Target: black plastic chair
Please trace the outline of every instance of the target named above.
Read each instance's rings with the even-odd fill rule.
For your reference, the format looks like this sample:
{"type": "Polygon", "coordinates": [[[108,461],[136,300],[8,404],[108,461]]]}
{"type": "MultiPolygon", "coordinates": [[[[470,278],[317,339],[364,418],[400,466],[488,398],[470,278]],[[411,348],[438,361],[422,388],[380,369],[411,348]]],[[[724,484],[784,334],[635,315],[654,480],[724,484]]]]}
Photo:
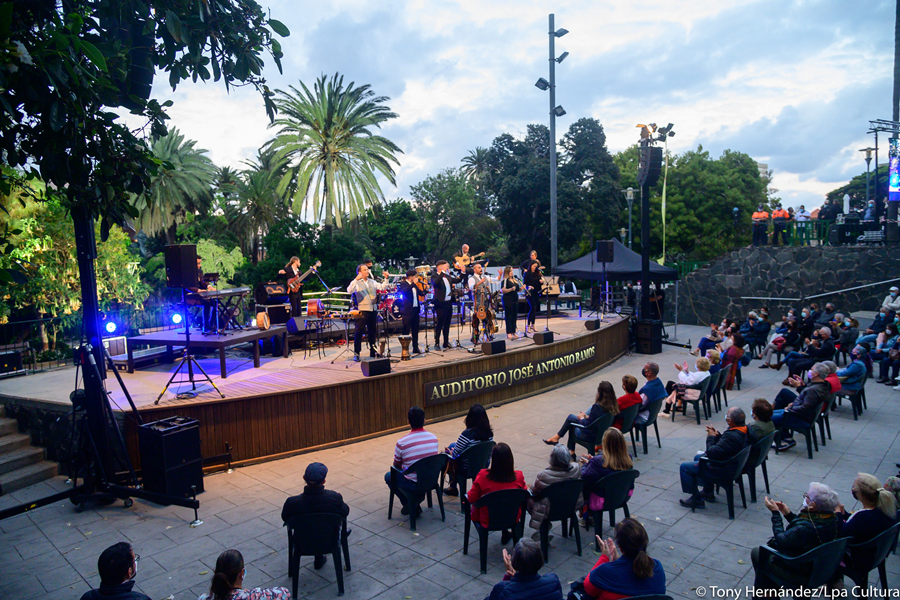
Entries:
{"type": "MultiPolygon", "coordinates": [[[[604,512],[609,512],[610,527],[615,527],[615,511],[620,508],[624,510],[625,518],[629,518],[630,514],[627,504],[630,498],[629,493],[633,489],[635,481],[641,473],[635,469],[631,469],[610,474],[602,478],[593,486],[587,489],[589,493],[605,498],[602,511],[591,511],[588,504],[585,512],[589,512],[593,521],[595,535],[599,537],[602,533],[602,518],[604,512]]],[[[601,549],[594,539],[597,552],[601,549]]]]}
{"type": "MultiPolygon", "coordinates": [[[[782,422],[779,439],[784,440],[788,431],[798,432],[804,435],[806,441],[808,456],[809,459],[813,459],[813,447],[818,452],[818,440],[816,432],[816,423],[821,412],[822,406],[826,403],[824,402],[816,407],[816,418],[805,427],[787,426],[784,420],[782,422]]],[[[831,398],[827,398],[826,401],[830,407],[831,398]]],[[[776,455],[780,452],[776,445],[776,455]]]]}
{"type": "Polygon", "coordinates": [[[763,576],[780,587],[794,590],[802,588],[807,589],[815,589],[832,581],[843,557],[849,538],[840,538],[831,542],[825,543],[797,557],[786,556],[767,546],[760,546],[757,576],[763,576]],[[777,558],[778,564],[778,572],[773,571],[771,567],[773,558],[777,558]]]}
{"type": "Polygon", "coordinates": [[[642,440],[644,454],[648,454],[648,441],[647,436],[648,430],[651,425],[654,427],[659,447],[661,450],[661,441],[657,422],[658,416],[665,398],[660,399],[648,404],[646,408],[649,412],[648,418],[646,422],[635,421],[632,427],[632,431],[637,430],[642,440]]]}
{"type": "Polygon", "coordinates": [[[466,476],[460,476],[458,469],[456,477],[460,496],[465,496],[467,488],[467,481],[475,478],[480,471],[486,467],[490,459],[491,453],[493,448],[496,444],[492,441],[484,441],[471,445],[462,452],[456,460],[458,464],[466,464],[466,476]]]}
{"type": "Polygon", "coordinates": [[[541,548],[545,564],[549,561],[549,532],[553,522],[560,521],[562,534],[565,538],[569,532],[568,525],[573,524],[574,535],[576,542],[578,555],[582,556],[582,545],[579,527],[577,525],[576,505],[582,496],[583,482],[580,478],[575,480],[560,481],[552,484],[543,490],[539,495],[534,497],[535,501],[545,499],[549,500],[549,508],[547,516],[542,520],[540,528],[541,548]]]}
{"type": "Polygon", "coordinates": [[[437,454],[421,459],[412,464],[407,470],[402,472],[394,466],[391,467],[391,480],[388,513],[388,519],[391,519],[395,493],[402,493],[407,499],[409,510],[410,531],[416,531],[416,510],[423,497],[427,499],[427,504],[430,509],[433,505],[432,500],[432,491],[436,492],[441,514],[441,519],[445,522],[445,512],[443,502],[443,488],[446,466],[450,456],[442,452],[437,454]],[[399,478],[412,473],[417,475],[416,489],[411,491],[399,487],[399,478]]]}
{"type": "Polygon", "coordinates": [[[476,522],[475,527],[479,535],[481,573],[486,574],[488,536],[491,531],[512,530],[514,545],[523,536],[525,523],[527,500],[531,496],[530,491],[516,488],[492,492],[481,497],[474,503],[469,503],[466,496],[460,496],[464,511],[464,543],[463,554],[468,554],[469,539],[472,522],[471,507],[483,507],[488,509],[488,524],[487,528],[476,522]]]}
{"type": "Polygon", "coordinates": [[[723,372],[721,369],[710,376],[706,396],[706,413],[711,415],[713,411],[718,412],[721,410],[717,400],[714,399],[714,394],[718,391],[723,372]]]}
{"type": "MultiPolygon", "coordinates": [[[[681,398],[682,406],[682,415],[686,416],[687,407],[689,403],[694,409],[697,424],[701,425],[700,411],[700,407],[703,406],[704,418],[708,420],[710,415],[707,409],[707,404],[706,395],[710,382],[710,376],[699,383],[691,386],[686,386],[686,389],[690,389],[699,390],[699,397],[695,400],[690,400],[686,398],[681,398]]],[[[676,412],[673,407],[671,420],[674,421],[676,412]]]]}
{"type": "Polygon", "coordinates": [[[866,381],[864,379],[862,387],[856,391],[848,391],[840,390],[834,395],[838,405],[842,405],[842,399],[847,398],[851,405],[854,420],[858,420],[858,417],[863,415],[864,405],[867,409],[867,405],[865,391],[865,385],[866,381]]]}
{"type": "Polygon", "coordinates": [[[717,373],[719,377],[713,390],[712,386],[708,392],[714,402],[716,413],[722,410],[723,399],[726,407],[728,406],[727,401],[727,397],[724,396],[724,387],[727,380],[728,372],[724,369],[720,369],[717,373]]]}
{"type": "Polygon", "coordinates": [[[766,464],[767,460],[768,452],[778,431],[774,431],[757,441],[750,446],[751,450],[746,463],[742,471],[742,473],[747,475],[751,499],[752,504],[757,502],[756,487],[756,468],[761,468],[763,474],[766,492],[768,494],[770,490],[766,464]]]}
{"type": "Polygon", "coordinates": [[[600,447],[604,433],[611,425],[614,419],[613,415],[606,413],[586,427],[576,423],[572,424],[572,429],[570,429],[567,440],[567,446],[570,452],[575,452],[577,444],[587,449],[589,454],[593,456],[596,448],[600,447]],[[576,430],[581,430],[582,436],[593,441],[587,441],[575,435],[576,430]]]}
{"type": "Polygon", "coordinates": [[[633,429],[636,417],[641,408],[641,404],[635,404],[620,412],[617,416],[622,419],[621,432],[623,435],[630,434],[635,459],[637,456],[636,443],[633,429]]]}
{"type": "MultiPolygon", "coordinates": [[[[734,520],[734,484],[738,483],[741,494],[743,508],[747,507],[742,477],[742,473],[750,454],[752,446],[747,446],[730,459],[723,461],[714,461],[705,456],[701,457],[699,464],[698,479],[708,482],[725,489],[729,515],[729,519],[734,520]],[[713,467],[718,471],[718,475],[714,476],[708,471],[713,467]]],[[[692,507],[692,513],[696,509],[692,507]]]]}
{"type": "Polygon", "coordinates": [[[856,544],[848,544],[847,550],[850,560],[843,562],[848,563],[843,572],[847,576],[863,589],[868,589],[868,574],[874,569],[878,569],[882,589],[887,590],[888,586],[885,561],[887,557],[896,546],[900,532],[900,523],[897,523],[886,530],[868,542],[856,544]]]}
{"type": "Polygon", "coordinates": [[[288,530],[289,549],[288,547],[289,576],[292,580],[292,594],[296,599],[298,590],[299,566],[301,556],[332,555],[338,587],[338,596],[344,595],[343,570],[351,571],[351,567],[347,536],[347,520],[340,515],[325,513],[312,513],[293,517],[284,524],[288,530]],[[344,565],[342,570],[342,552],[344,565]]]}

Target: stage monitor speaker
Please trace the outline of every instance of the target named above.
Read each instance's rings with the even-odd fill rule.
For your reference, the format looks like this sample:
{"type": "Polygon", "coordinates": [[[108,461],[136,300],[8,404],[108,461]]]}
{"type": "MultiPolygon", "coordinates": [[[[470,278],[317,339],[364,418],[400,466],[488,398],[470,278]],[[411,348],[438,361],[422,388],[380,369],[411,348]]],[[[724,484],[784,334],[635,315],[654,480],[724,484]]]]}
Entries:
{"type": "Polygon", "coordinates": [[[0,377],[10,376],[25,373],[21,351],[13,351],[9,352],[0,353],[0,377]]]}
{"type": "Polygon", "coordinates": [[[644,354],[657,354],[662,352],[662,321],[657,321],[643,320],[637,322],[636,326],[637,344],[638,352],[644,354]]]}
{"type": "Polygon", "coordinates": [[[148,491],[178,497],[191,497],[193,493],[192,485],[198,494],[204,490],[203,482],[202,458],[200,445],[199,422],[195,419],[177,416],[141,425],[138,432],[143,487],[148,491]]]}
{"type": "Polygon", "coordinates": [[[494,341],[483,342],[481,348],[484,355],[494,355],[506,352],[506,347],[505,340],[492,340],[494,341]]]}
{"type": "Polygon", "coordinates": [[[256,312],[264,312],[268,315],[270,325],[277,325],[286,324],[291,317],[291,304],[256,304],[256,312]]]}
{"type": "Polygon", "coordinates": [[[366,377],[389,374],[391,371],[391,364],[389,358],[372,358],[368,359],[363,359],[360,364],[361,364],[362,374],[366,377]]]}
{"type": "Polygon", "coordinates": [[[192,244],[183,244],[179,245],[165,245],[166,284],[168,288],[197,288],[199,281],[198,275],[196,245],[192,244]]]}
{"type": "Polygon", "coordinates": [[[305,327],[298,326],[304,321],[298,318],[292,317],[285,322],[289,335],[296,335],[303,331],[305,331],[305,327]]]}
{"type": "Polygon", "coordinates": [[[601,323],[599,319],[591,319],[586,321],[585,322],[585,329],[591,331],[600,329],[600,323],[601,323]]]}
{"type": "Polygon", "coordinates": [[[614,261],[614,245],[613,241],[597,241],[596,260],[599,263],[610,263],[614,261]]]}
{"type": "Polygon", "coordinates": [[[550,331],[543,332],[534,333],[533,338],[536,345],[541,345],[553,343],[554,339],[554,334],[550,331]]]}

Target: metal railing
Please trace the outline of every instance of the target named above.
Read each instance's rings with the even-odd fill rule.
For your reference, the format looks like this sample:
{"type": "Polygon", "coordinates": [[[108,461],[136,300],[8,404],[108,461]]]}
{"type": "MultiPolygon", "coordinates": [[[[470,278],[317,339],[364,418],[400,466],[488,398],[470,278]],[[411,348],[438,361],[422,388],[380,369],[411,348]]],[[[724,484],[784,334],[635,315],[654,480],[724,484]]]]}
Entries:
{"type": "Polygon", "coordinates": [[[900,277],[852,287],[808,296],[804,295],[800,297],[796,298],[766,297],[739,297],[743,300],[781,301],[782,302],[804,302],[809,300],[831,296],[847,292],[879,286],[882,286],[886,284],[900,282],[900,277]]]}

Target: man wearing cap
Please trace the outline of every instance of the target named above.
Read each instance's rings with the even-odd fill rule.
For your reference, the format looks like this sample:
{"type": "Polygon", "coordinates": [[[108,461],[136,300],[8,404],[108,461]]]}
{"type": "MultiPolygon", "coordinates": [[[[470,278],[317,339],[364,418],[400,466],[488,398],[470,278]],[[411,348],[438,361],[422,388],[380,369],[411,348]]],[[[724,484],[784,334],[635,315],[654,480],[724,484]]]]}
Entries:
{"type": "MultiPolygon", "coordinates": [[[[282,512],[282,518],[285,523],[295,516],[316,513],[337,514],[346,519],[349,514],[349,506],[344,502],[341,493],[324,489],[325,480],[328,470],[324,464],[315,462],[308,465],[303,477],[306,483],[302,494],[290,497],[285,501],[282,512]]],[[[314,569],[321,569],[326,562],[327,557],[323,555],[316,555],[314,561],[314,569]]],[[[348,529],[347,535],[351,534],[348,529]]]]}
{"type": "Polygon", "coordinates": [[[890,311],[896,312],[900,311],[900,298],[898,298],[898,292],[900,292],[897,286],[892,286],[889,290],[889,294],[885,298],[882,305],[883,308],[886,308],[890,311]]]}
{"type": "Polygon", "coordinates": [[[779,204],[776,204],[776,209],[772,214],[774,225],[773,246],[777,246],[779,234],[781,235],[783,245],[788,246],[788,222],[790,221],[791,217],[790,213],[779,204]]]}
{"type": "Polygon", "coordinates": [[[758,210],[752,214],[753,232],[753,246],[756,247],[761,245],[765,247],[767,239],[767,230],[769,214],[764,208],[763,204],[758,204],[758,210]]]}

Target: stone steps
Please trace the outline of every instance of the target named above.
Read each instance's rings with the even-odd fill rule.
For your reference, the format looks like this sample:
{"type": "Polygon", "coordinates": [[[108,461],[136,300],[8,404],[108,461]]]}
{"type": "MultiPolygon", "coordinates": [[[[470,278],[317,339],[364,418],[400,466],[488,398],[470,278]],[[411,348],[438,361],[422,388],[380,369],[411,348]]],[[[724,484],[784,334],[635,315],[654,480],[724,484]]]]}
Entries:
{"type": "Polygon", "coordinates": [[[5,408],[0,405],[0,496],[34,484],[58,475],[59,468],[57,463],[44,460],[45,452],[43,448],[32,446],[30,435],[18,432],[18,424],[16,420],[5,417],[5,408]]]}

